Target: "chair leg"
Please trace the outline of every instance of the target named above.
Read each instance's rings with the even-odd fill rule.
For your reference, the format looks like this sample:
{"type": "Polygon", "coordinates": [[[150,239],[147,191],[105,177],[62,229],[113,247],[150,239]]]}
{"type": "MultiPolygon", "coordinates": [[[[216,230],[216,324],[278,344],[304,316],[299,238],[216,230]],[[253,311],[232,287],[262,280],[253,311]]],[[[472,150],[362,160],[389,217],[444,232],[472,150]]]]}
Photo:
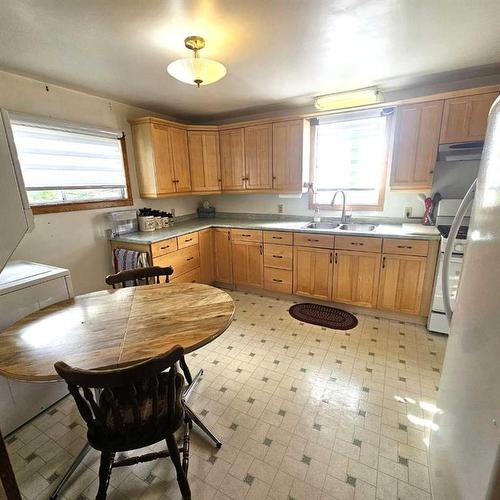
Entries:
{"type": "Polygon", "coordinates": [[[177,443],[174,435],[170,433],[170,435],[166,437],[166,441],[169,453],[176,470],[177,476],[177,480],[183,499],[184,500],[191,500],[191,493],[188,481],[185,473],[181,463],[180,455],[177,443]]]}
{"type": "Polygon", "coordinates": [[[107,490],[108,486],[115,454],[113,452],[103,451],[101,454],[99,472],[99,486],[98,491],[96,496],[96,500],[106,500],[107,490]]]}

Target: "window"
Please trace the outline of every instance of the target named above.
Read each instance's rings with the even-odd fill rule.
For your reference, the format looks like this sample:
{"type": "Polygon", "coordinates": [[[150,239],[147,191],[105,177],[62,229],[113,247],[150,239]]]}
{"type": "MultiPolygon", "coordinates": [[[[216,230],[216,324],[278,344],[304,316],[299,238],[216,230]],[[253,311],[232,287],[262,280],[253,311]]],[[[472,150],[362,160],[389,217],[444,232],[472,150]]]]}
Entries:
{"type": "MultiPolygon", "coordinates": [[[[346,197],[346,205],[355,210],[382,210],[385,192],[387,157],[392,111],[387,109],[370,110],[332,115],[319,118],[316,128],[315,141],[315,163],[313,167],[313,182],[314,188],[313,203],[328,208],[336,190],[344,190],[346,197]]],[[[336,197],[336,209],[342,201],[341,197],[336,197]]]]}
{"type": "Polygon", "coordinates": [[[11,114],[11,126],[18,157],[29,201],[35,213],[88,209],[132,204],[128,182],[128,174],[124,147],[123,132],[116,130],[100,129],[11,114]]]}

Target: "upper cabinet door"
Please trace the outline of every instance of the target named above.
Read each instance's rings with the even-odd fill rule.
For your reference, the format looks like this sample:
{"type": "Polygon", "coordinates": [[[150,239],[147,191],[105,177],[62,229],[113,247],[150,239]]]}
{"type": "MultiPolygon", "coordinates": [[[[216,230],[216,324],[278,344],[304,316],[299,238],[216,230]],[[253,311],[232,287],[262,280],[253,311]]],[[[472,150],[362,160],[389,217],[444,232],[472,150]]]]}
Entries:
{"type": "Polygon", "coordinates": [[[232,129],[220,131],[220,153],[221,167],[222,189],[231,191],[236,190],[245,190],[244,132],[243,128],[232,129]]]}
{"type": "Polygon", "coordinates": [[[175,177],[173,181],[175,185],[175,192],[191,192],[191,181],[189,165],[188,144],[186,130],[174,127],[169,127],[169,131],[171,146],[171,152],[173,172],[175,177]]]}
{"type": "MultiPolygon", "coordinates": [[[[169,127],[157,124],[152,124],[151,129],[153,148],[157,194],[167,194],[175,192],[174,175],[172,161],[172,154],[169,127]]],[[[145,171],[142,175],[150,175],[145,171]]]]}
{"type": "Polygon", "coordinates": [[[275,190],[286,192],[302,192],[303,181],[309,158],[309,147],[310,143],[309,130],[309,122],[305,120],[292,120],[273,123],[273,186],[275,190]]]}
{"type": "Polygon", "coordinates": [[[445,100],[442,128],[441,129],[440,143],[444,144],[456,142],[478,141],[484,139],[486,131],[488,114],[493,103],[499,94],[496,92],[493,93],[481,94],[445,100]]]}
{"type": "Polygon", "coordinates": [[[443,108],[443,100],[401,106],[397,112],[390,185],[393,189],[429,189],[432,185],[433,171],[437,156],[443,108]]]}
{"type": "Polygon", "coordinates": [[[221,187],[219,149],[219,133],[216,131],[188,131],[189,152],[192,192],[207,192],[220,191],[221,187]]]}
{"type": "Polygon", "coordinates": [[[257,190],[272,189],[273,136],[273,131],[272,124],[264,124],[255,126],[245,127],[244,132],[245,156],[246,184],[246,189],[251,190],[257,190]]]}

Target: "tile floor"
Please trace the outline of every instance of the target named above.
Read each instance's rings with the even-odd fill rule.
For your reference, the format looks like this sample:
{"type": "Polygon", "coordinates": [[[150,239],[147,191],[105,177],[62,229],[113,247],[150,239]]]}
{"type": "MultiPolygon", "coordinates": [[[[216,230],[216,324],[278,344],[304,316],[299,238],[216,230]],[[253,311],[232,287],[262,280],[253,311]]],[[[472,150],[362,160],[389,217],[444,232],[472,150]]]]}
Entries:
{"type": "MultiPolygon", "coordinates": [[[[356,329],[344,332],[300,323],[286,312],[293,302],[231,291],[236,303],[235,320],[230,328],[215,341],[187,357],[193,373],[201,366],[206,371],[190,403],[225,443],[219,451],[193,432],[189,476],[194,500],[252,499],[265,500],[307,500],[430,499],[427,448],[427,443],[446,342],[445,337],[428,334],[423,326],[360,315],[356,329]]],[[[24,499],[46,499],[57,480],[85,442],[85,430],[71,398],[67,398],[7,439],[9,451],[24,499]]],[[[171,461],[164,459],[113,471],[108,494],[109,499],[180,499],[171,461]]],[[[98,454],[91,451],[64,492],[64,499],[94,499],[97,486],[98,454]]],[[[153,449],[165,448],[161,443],[153,449]]]]}

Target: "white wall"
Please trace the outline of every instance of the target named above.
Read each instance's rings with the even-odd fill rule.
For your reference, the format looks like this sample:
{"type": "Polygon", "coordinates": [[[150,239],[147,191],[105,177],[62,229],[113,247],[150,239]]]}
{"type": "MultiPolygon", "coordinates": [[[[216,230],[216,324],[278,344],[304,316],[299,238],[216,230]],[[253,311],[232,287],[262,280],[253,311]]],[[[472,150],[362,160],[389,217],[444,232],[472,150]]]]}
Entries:
{"type": "MultiPolygon", "coordinates": [[[[126,120],[148,115],[155,115],[151,111],[145,110],[102,98],[56,86],[50,85],[46,91],[46,83],[0,71],[0,106],[9,110],[51,117],[58,119],[122,129],[125,131],[133,197],[135,207],[148,206],[167,209],[175,208],[177,215],[193,213],[198,203],[198,197],[177,197],[164,200],[140,200],[138,193],[130,128],[126,120]]],[[[106,228],[105,214],[112,209],[102,209],[38,215],[35,218],[35,230],[25,237],[13,255],[14,259],[25,259],[68,268],[71,273],[76,293],[83,293],[104,288],[104,277],[112,271],[109,243],[103,235],[106,228]]]]}

